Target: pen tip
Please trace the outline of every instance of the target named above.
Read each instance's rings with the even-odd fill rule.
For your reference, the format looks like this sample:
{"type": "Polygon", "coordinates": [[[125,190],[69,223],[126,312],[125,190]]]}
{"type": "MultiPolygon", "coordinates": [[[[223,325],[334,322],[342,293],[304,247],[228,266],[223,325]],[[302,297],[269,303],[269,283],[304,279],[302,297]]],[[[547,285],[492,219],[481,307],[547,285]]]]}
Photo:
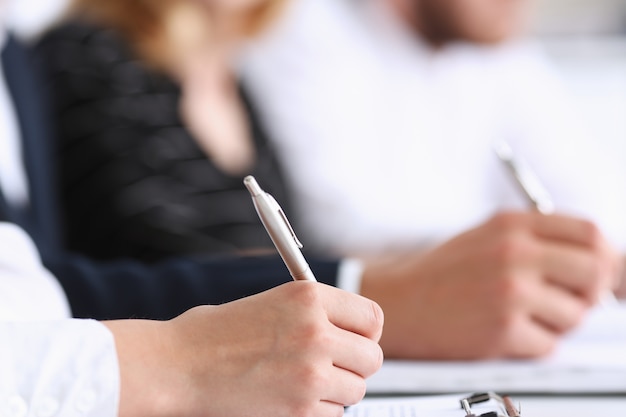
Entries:
{"type": "Polygon", "coordinates": [[[504,140],[498,140],[497,142],[493,144],[493,148],[498,157],[503,160],[511,160],[513,157],[513,152],[511,146],[504,140]]]}
{"type": "Polygon", "coordinates": [[[261,194],[263,191],[258,184],[256,180],[252,175],[249,175],[244,178],[244,184],[251,194],[252,196],[256,196],[261,194]]]}

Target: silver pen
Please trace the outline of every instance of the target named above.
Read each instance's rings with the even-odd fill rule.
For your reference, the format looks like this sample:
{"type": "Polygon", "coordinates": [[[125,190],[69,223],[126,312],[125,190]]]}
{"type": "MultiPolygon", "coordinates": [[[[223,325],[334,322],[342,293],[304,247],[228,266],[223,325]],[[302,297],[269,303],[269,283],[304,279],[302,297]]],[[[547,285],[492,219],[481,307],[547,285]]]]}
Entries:
{"type": "Polygon", "coordinates": [[[503,140],[495,144],[494,149],[498,157],[505,165],[516,181],[525,196],[536,210],[543,214],[550,214],[554,213],[555,208],[551,197],[536,175],[522,158],[516,157],[508,143],[503,140]]]}
{"type": "Polygon", "coordinates": [[[251,195],[257,212],[265,228],[294,280],[301,280],[316,281],[316,280],[306,260],[300,250],[303,246],[297,238],[293,229],[283,211],[274,198],[269,194],[262,190],[253,176],[248,176],[244,178],[244,183],[251,195]]]}
{"type": "MultiPolygon", "coordinates": [[[[554,213],[555,209],[553,201],[548,192],[534,172],[530,168],[525,161],[518,156],[515,156],[513,151],[507,142],[501,140],[495,144],[494,149],[500,160],[504,163],[523,192],[526,197],[536,210],[543,214],[548,215],[554,213]]],[[[619,303],[612,291],[608,291],[600,296],[599,303],[604,306],[617,305],[619,303]]]]}

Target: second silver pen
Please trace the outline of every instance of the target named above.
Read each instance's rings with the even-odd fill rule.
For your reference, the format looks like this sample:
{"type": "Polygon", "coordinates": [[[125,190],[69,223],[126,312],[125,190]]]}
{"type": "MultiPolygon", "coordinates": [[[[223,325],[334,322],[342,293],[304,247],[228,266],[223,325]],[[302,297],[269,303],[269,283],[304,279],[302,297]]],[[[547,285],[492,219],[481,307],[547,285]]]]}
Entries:
{"type": "Polygon", "coordinates": [[[244,180],[245,185],[251,194],[255,208],[266,230],[294,280],[301,280],[316,281],[312,272],[301,251],[302,246],[281,207],[271,195],[263,191],[253,176],[247,176],[244,180]]]}

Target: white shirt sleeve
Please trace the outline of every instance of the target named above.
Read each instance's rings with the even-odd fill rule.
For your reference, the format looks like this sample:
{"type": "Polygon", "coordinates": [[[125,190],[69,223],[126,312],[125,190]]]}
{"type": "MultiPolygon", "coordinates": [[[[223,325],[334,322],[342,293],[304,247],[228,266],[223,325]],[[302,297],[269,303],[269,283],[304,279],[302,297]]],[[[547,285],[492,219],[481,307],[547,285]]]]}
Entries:
{"type": "Polygon", "coordinates": [[[343,290],[356,294],[360,294],[362,279],[364,268],[363,264],[360,260],[349,258],[342,260],[339,265],[337,281],[337,287],[343,290]]]}
{"type": "Polygon", "coordinates": [[[96,417],[114,417],[118,413],[120,381],[116,350],[113,336],[105,326],[95,321],[70,319],[70,312],[67,300],[58,282],[42,265],[36,248],[26,233],[16,226],[6,223],[0,223],[0,417],[50,417],[54,416],[73,417],[83,416],[96,417]]]}
{"type": "Polygon", "coordinates": [[[43,266],[36,248],[29,236],[20,228],[10,223],[0,223],[0,321],[58,320],[71,317],[69,305],[65,295],[59,283],[43,266]]]}
{"type": "Polygon", "coordinates": [[[0,322],[0,407],[0,415],[9,417],[50,417],[54,416],[73,417],[85,416],[92,417],[117,417],[119,402],[119,370],[113,336],[103,324],[90,320],[67,320],[39,322],[0,322]]]}

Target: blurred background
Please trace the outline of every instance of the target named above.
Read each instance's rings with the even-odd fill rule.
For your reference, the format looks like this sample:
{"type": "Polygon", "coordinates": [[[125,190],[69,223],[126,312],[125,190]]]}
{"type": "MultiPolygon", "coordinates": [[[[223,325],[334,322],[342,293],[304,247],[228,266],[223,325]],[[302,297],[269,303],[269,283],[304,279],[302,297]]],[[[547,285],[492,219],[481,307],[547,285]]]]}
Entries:
{"type": "Polygon", "coordinates": [[[535,21],[537,33],[556,36],[607,35],[626,34],[626,1],[622,0],[539,0],[535,21]]]}
{"type": "Polygon", "coordinates": [[[539,6],[535,20],[534,32],[541,40],[562,73],[571,90],[580,98],[580,104],[589,116],[589,120],[597,133],[597,139],[616,147],[626,156],[626,0],[539,0],[539,6]]]}
{"type": "MultiPolygon", "coordinates": [[[[626,0],[537,0],[538,5],[533,27],[533,32],[545,46],[571,90],[579,100],[584,112],[589,115],[589,121],[597,133],[598,141],[616,147],[626,155],[626,0]]],[[[41,30],[56,19],[69,0],[20,0],[12,2],[11,18],[14,28],[23,36],[29,38],[36,37],[41,30]]]]}

